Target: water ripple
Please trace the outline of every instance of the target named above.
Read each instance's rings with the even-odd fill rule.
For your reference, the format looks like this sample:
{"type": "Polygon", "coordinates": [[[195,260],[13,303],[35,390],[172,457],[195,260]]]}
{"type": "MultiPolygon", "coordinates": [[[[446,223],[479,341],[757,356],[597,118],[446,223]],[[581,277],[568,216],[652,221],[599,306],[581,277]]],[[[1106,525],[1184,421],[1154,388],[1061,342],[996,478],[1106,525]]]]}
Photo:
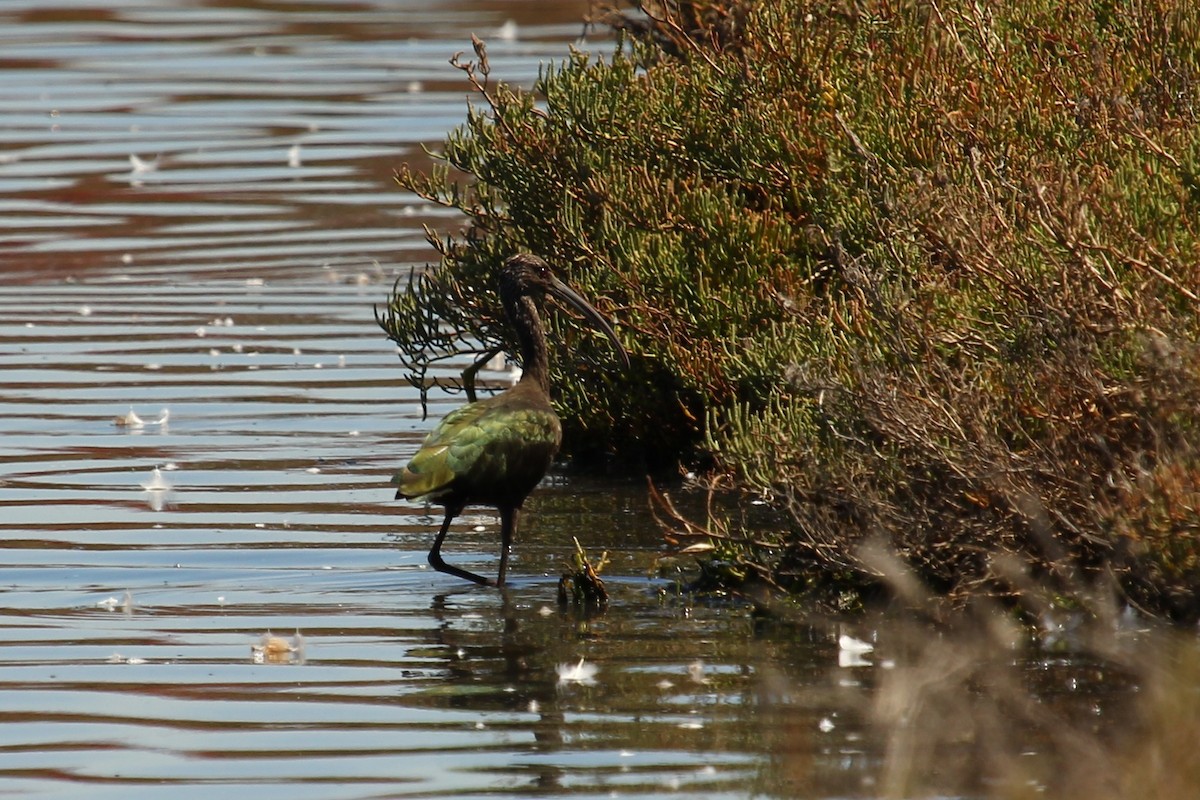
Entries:
{"type": "MultiPolygon", "coordinates": [[[[717,629],[660,601],[645,574],[659,544],[639,489],[552,481],[530,503],[507,594],[465,586],[427,570],[424,557],[439,510],[395,501],[387,479],[430,428],[371,312],[397,279],[431,256],[420,225],[457,223],[393,186],[392,170],[463,121],[465,85],[446,60],[476,33],[492,35],[492,67],[508,79],[527,81],[579,33],[578,3],[124,3],[9,2],[0,14],[0,690],[0,793],[32,797],[211,797],[220,790],[263,799],[392,797],[741,795],[762,764],[757,729],[745,708],[756,657],[743,637],[725,642],[733,669],[720,689],[695,694],[686,665],[709,652],[717,629]],[[556,577],[581,530],[590,547],[611,549],[614,612],[595,619],[555,604],[556,577]],[[598,667],[596,685],[560,685],[556,666],[585,657],[598,667]]],[[[495,519],[485,511],[464,516],[447,545],[448,558],[486,573],[497,566],[495,519]]],[[[435,419],[461,400],[435,397],[429,412],[435,419]]]]}

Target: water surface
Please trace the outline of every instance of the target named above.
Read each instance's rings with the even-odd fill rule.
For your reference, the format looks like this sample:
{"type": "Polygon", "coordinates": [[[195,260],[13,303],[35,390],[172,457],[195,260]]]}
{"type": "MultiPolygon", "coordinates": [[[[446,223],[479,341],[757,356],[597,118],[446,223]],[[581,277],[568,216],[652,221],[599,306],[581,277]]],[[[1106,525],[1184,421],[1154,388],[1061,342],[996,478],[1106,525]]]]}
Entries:
{"type": "MultiPolygon", "coordinates": [[[[910,641],[863,619],[836,625],[758,624],[742,603],[682,600],[656,571],[663,545],[639,484],[550,479],[531,500],[505,592],[465,585],[424,566],[439,510],[394,500],[386,480],[458,398],[434,397],[426,420],[371,312],[397,279],[432,258],[420,225],[451,229],[458,222],[396,188],[391,171],[463,121],[467,86],[446,62],[475,32],[488,39],[495,75],[525,83],[578,36],[583,2],[222,2],[26,2],[0,7],[0,756],[0,795],[43,798],[330,798],[534,796],[629,797],[871,797],[889,753],[886,734],[868,724],[878,685],[911,655],[910,641]],[[558,606],[554,597],[573,537],[613,558],[606,570],[613,602],[603,615],[558,606]],[[838,635],[851,634],[876,648],[850,658],[838,635]]],[[[1037,652],[1027,658],[1043,701],[1104,720],[1121,695],[1092,679],[1093,658],[1037,652]]],[[[447,558],[478,573],[496,569],[496,519],[485,510],[462,517],[446,547],[447,558]]],[[[1030,758],[1053,765],[1053,744],[1030,734],[1030,758]]],[[[953,780],[947,792],[987,793],[975,780],[953,780]]]]}

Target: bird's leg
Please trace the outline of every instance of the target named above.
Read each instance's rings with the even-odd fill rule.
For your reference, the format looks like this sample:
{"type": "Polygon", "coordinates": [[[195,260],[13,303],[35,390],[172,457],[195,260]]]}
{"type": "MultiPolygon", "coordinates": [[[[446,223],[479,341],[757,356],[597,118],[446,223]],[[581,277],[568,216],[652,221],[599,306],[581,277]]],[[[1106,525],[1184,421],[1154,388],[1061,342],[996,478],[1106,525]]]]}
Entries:
{"type": "Polygon", "coordinates": [[[462,373],[462,380],[464,390],[470,403],[476,403],[476,397],[474,383],[478,372],[484,367],[497,355],[503,351],[502,347],[497,346],[490,349],[480,355],[473,364],[464,369],[462,373]]]}
{"type": "Polygon", "coordinates": [[[448,532],[450,524],[459,510],[447,509],[444,521],[428,554],[428,562],[435,570],[455,576],[484,585],[491,585],[492,581],[469,571],[447,564],[440,555],[440,550],[444,539],[448,532]]]}
{"type": "Polygon", "coordinates": [[[518,509],[504,507],[500,509],[501,519],[501,547],[499,571],[496,586],[504,586],[509,554],[517,522],[518,509]]]}

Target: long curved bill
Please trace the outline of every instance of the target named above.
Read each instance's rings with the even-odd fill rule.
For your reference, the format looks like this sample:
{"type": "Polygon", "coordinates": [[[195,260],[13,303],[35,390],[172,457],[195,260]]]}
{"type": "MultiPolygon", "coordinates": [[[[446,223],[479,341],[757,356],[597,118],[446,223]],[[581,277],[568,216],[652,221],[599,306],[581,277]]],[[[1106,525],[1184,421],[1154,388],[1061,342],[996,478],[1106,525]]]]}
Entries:
{"type": "Polygon", "coordinates": [[[630,361],[627,353],[618,339],[610,323],[580,295],[556,277],[551,276],[549,286],[546,290],[552,295],[575,308],[597,328],[607,336],[616,348],[623,364],[626,368],[630,368],[630,361]]]}

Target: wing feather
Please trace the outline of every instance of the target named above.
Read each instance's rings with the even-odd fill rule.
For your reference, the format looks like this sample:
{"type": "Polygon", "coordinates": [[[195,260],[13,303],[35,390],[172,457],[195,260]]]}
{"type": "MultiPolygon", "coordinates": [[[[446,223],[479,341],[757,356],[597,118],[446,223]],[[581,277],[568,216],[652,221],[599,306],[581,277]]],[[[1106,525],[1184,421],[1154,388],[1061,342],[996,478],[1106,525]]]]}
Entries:
{"type": "Polygon", "coordinates": [[[508,495],[523,497],[543,476],[560,444],[561,431],[558,419],[550,409],[512,407],[497,397],[458,408],[446,416],[430,434],[407,466],[394,476],[393,481],[399,485],[398,495],[412,499],[427,498],[435,501],[456,493],[467,495],[463,499],[478,502],[493,502],[508,495]]]}

